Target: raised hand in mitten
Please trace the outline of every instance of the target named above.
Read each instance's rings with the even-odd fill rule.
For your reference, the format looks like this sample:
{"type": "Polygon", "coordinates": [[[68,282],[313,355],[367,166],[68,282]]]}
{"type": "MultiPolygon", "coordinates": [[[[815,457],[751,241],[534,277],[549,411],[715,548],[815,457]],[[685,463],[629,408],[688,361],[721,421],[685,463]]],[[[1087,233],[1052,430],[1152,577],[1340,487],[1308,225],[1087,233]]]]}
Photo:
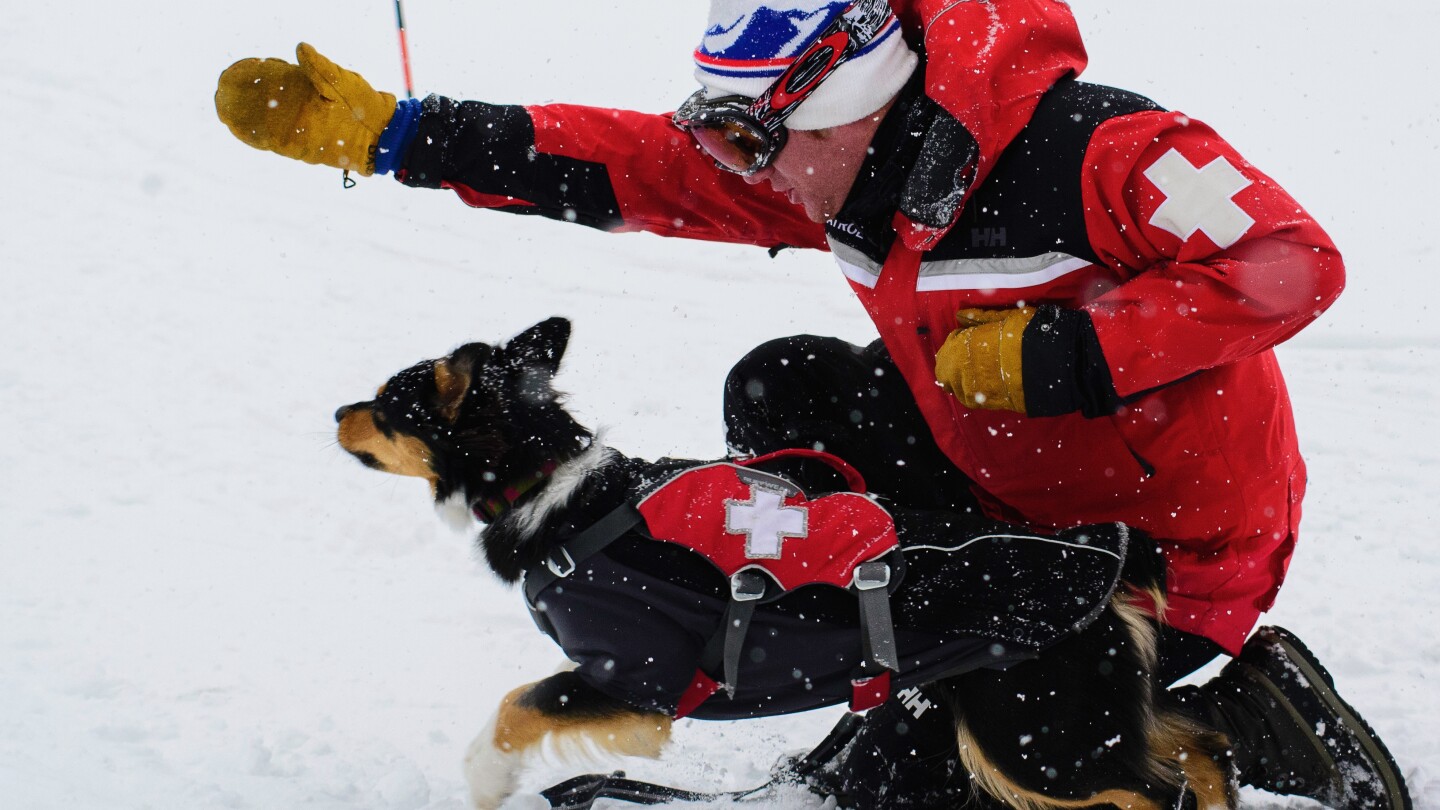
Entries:
{"type": "Polygon", "coordinates": [[[214,99],[218,116],[237,138],[249,145],[301,161],[344,169],[367,175],[374,174],[377,142],[396,110],[396,96],[375,90],[361,75],[339,67],[304,42],[296,48],[297,65],[277,59],[248,59],[237,62],[222,72],[214,99]]]}

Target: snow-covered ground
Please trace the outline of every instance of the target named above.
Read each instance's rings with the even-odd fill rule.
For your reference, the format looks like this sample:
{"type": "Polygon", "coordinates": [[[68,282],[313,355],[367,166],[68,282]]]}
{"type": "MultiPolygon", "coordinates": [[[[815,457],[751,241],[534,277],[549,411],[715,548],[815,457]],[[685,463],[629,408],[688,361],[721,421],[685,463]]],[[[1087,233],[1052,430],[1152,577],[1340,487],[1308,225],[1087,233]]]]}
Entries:
{"type": "MultiPolygon", "coordinates": [[[[392,371],[468,340],[501,338],[553,313],[572,317],[576,331],[561,382],[585,421],[608,426],[613,443],[639,455],[720,453],[719,386],[728,365],[761,339],[804,331],[866,341],[872,330],[828,258],[602,233],[468,210],[445,193],[411,191],[382,179],[342,192],[338,174],[246,149],[215,120],[211,99],[217,72],[245,55],[288,56],[301,38],[392,91],[401,88],[390,2],[10,3],[0,20],[0,89],[7,159],[0,194],[0,808],[463,808],[459,755],[504,690],[552,670],[560,656],[531,626],[517,595],[500,587],[431,515],[423,485],[366,471],[333,445],[331,411],[365,396],[392,371]]],[[[1273,620],[1301,633],[1396,752],[1422,808],[1440,808],[1439,555],[1428,510],[1440,488],[1440,326],[1426,297],[1438,252],[1431,187],[1440,170],[1440,98],[1427,74],[1437,7],[1412,1],[1362,15],[1349,6],[1219,0],[1202,4],[1076,4],[1094,58],[1087,78],[1137,89],[1214,125],[1324,221],[1348,258],[1351,288],[1331,312],[1282,350],[1312,473],[1302,542],[1273,620]]],[[[420,88],[501,102],[558,100],[665,109],[693,89],[686,62],[705,15],[703,3],[432,0],[406,8],[420,88]]],[[[698,788],[756,784],[779,752],[812,744],[835,715],[824,713],[743,725],[680,723],[667,763],[625,762],[633,775],[698,788]]],[[[536,788],[580,769],[547,763],[525,777],[536,788]]],[[[1252,792],[1246,807],[1300,807],[1252,792]]]]}

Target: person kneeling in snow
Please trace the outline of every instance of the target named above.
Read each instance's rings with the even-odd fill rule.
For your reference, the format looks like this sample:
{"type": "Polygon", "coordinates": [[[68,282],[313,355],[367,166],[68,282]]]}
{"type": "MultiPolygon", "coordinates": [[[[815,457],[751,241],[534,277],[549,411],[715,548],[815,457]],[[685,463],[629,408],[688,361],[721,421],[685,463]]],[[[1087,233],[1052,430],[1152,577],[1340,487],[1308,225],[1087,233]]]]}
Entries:
{"type": "MultiPolygon", "coordinates": [[[[1065,3],[1035,0],[958,3],[945,0],[713,0],[709,26],[695,56],[701,88],[672,115],[565,105],[500,106],[435,96],[398,102],[302,43],[296,65],[276,60],[242,60],[223,73],[215,99],[220,117],[243,142],[290,157],[365,174],[393,174],[408,186],[451,189],[472,206],[547,217],[608,230],[830,251],[880,332],[880,342],[864,348],[810,335],[771,341],[739,362],[726,384],[727,440],[740,453],[813,446],[849,459],[880,493],[910,505],[979,510],[992,517],[1049,529],[1120,520],[1162,538],[1171,571],[1161,650],[1163,680],[1169,685],[1222,653],[1237,656],[1209,684],[1171,688],[1169,698],[1229,737],[1241,782],[1346,808],[1409,808],[1404,780],[1379,738],[1336,693],[1328,674],[1293,635],[1271,627],[1246,637],[1275,599],[1295,545],[1306,478],[1285,386],[1272,349],[1318,316],[1343,289],[1343,264],[1332,241],[1293,199],[1207,126],[1135,94],[1076,81],[1087,60],[1074,19],[1065,3]]],[[[894,702],[866,717],[860,744],[835,768],[836,788],[855,807],[942,806],[963,788],[948,720],[894,702]]]]}

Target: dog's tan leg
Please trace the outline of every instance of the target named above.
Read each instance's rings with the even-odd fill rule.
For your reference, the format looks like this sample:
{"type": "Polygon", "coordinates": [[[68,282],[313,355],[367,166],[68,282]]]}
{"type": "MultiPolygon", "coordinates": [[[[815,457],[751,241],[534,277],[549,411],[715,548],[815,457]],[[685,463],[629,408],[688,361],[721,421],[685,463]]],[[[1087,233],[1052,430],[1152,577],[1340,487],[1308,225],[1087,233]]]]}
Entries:
{"type": "Polygon", "coordinates": [[[1200,752],[1187,752],[1187,755],[1178,763],[1186,775],[1189,786],[1196,796],[1198,810],[1232,810],[1238,806],[1238,801],[1234,787],[1230,778],[1213,759],[1200,752]]]}
{"type": "Polygon", "coordinates": [[[466,755],[465,772],[474,805],[479,810],[494,810],[514,789],[516,779],[526,757],[550,737],[561,752],[595,751],[628,756],[657,757],[670,736],[671,718],[658,713],[638,710],[596,692],[571,672],[564,672],[514,690],[503,698],[495,716],[470,745],[466,755]]]}
{"type": "MultiPolygon", "coordinates": [[[[523,752],[503,751],[497,747],[496,741],[502,706],[470,744],[464,758],[464,774],[469,786],[472,804],[478,810],[494,810],[513,792],[518,772],[523,762],[523,752]]],[[[513,693],[505,698],[510,700],[513,693]]]]}
{"type": "Polygon", "coordinates": [[[1033,790],[1013,780],[987,758],[962,726],[958,731],[961,762],[983,791],[1016,810],[1079,810],[1083,808],[1115,807],[1124,810],[1166,810],[1159,803],[1138,793],[1125,790],[1106,790],[1084,799],[1058,799],[1033,790]]]}
{"type": "Polygon", "coordinates": [[[1168,712],[1158,715],[1157,729],[1151,733],[1150,745],[1154,758],[1167,761],[1184,773],[1187,786],[1195,794],[1198,810],[1233,810],[1239,805],[1236,787],[1222,762],[1226,762],[1228,743],[1222,735],[1199,726],[1187,719],[1168,712]]]}

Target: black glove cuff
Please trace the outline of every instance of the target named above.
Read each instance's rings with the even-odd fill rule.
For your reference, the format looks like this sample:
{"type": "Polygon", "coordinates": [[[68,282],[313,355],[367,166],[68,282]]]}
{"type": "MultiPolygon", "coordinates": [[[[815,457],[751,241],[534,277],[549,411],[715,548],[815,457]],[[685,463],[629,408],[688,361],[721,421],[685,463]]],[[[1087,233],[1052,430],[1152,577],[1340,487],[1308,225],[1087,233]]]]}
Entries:
{"type": "Polygon", "coordinates": [[[1057,416],[1078,411],[1088,418],[1111,415],[1118,410],[1122,402],[1116,391],[1091,320],[1087,312],[1050,305],[1041,305],[1024,332],[1022,343],[1023,383],[1027,414],[1031,416],[1057,416]]]}
{"type": "MultiPolygon", "coordinates": [[[[438,189],[448,180],[468,179],[466,170],[473,164],[488,169],[493,166],[524,167],[534,144],[534,128],[524,107],[495,105],[472,101],[463,102],[433,94],[422,100],[416,135],[411,139],[409,152],[404,157],[402,182],[408,186],[438,189]]],[[[515,167],[505,174],[513,176],[519,172],[515,167]]],[[[501,179],[493,179],[489,185],[502,183],[501,179]]],[[[487,187],[482,189],[488,193],[497,193],[487,187]]],[[[491,172],[481,172],[480,176],[488,177],[491,172]]]]}
{"type": "Polygon", "coordinates": [[[612,231],[624,223],[606,164],[537,151],[535,126],[527,107],[455,100],[433,95],[423,100],[417,133],[408,152],[401,181],[407,185],[431,188],[452,187],[471,205],[518,214],[535,215],[612,231]]]}

